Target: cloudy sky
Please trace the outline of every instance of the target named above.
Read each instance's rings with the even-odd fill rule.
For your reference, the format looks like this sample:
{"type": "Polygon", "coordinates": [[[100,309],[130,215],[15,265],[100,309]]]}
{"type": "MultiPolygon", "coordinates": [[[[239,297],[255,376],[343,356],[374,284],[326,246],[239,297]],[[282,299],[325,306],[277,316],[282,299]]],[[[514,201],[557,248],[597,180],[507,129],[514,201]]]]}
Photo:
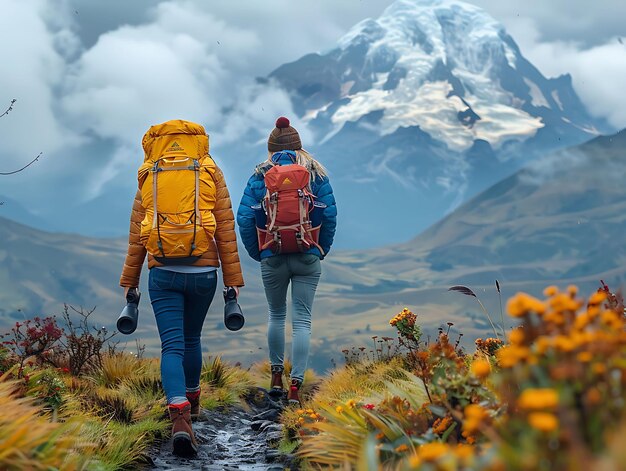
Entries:
{"type": "MultiPolygon", "coordinates": [[[[255,85],[255,78],[267,76],[272,70],[305,54],[330,50],[349,28],[367,17],[378,17],[392,0],[319,0],[315,2],[268,0],[203,1],[199,0],[154,1],[142,0],[0,0],[0,113],[16,98],[14,110],[0,119],[0,172],[16,169],[42,151],[45,157],[27,171],[10,178],[0,176],[0,194],[17,199],[31,210],[45,213],[50,205],[61,203],[50,195],[64,193],[74,203],[97,198],[105,189],[117,184],[122,192],[132,193],[133,173],[141,156],[140,137],[150,125],[176,116],[204,123],[217,150],[237,140],[250,129],[270,129],[277,115],[292,115],[288,97],[280,90],[255,85]]],[[[526,57],[549,77],[571,72],[576,90],[593,115],[604,117],[616,128],[626,127],[626,94],[622,93],[626,68],[626,32],[626,3],[621,0],[586,0],[473,0],[506,26],[526,57]]],[[[223,162],[226,175],[237,175],[237,163],[223,162]]]]}

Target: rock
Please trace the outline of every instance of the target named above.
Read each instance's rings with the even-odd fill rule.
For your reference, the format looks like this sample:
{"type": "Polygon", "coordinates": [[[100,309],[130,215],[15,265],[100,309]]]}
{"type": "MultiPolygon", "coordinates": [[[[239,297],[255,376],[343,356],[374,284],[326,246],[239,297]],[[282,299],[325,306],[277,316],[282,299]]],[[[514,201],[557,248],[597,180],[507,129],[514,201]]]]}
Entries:
{"type": "Polygon", "coordinates": [[[272,445],[278,443],[283,437],[283,433],[281,432],[271,432],[266,434],[266,443],[268,443],[268,445],[272,445]]]}
{"type": "Polygon", "coordinates": [[[272,463],[278,460],[281,455],[279,451],[275,449],[266,449],[265,454],[265,458],[268,463],[272,463]]]}
{"type": "Polygon", "coordinates": [[[278,409],[271,409],[263,412],[254,416],[252,420],[267,420],[275,422],[278,420],[280,414],[278,409]]]}
{"type": "Polygon", "coordinates": [[[282,433],[284,429],[284,425],[282,424],[278,424],[269,422],[271,423],[267,426],[262,428],[263,431],[270,432],[280,432],[282,433]]]}
{"type": "Polygon", "coordinates": [[[259,431],[261,428],[267,421],[263,420],[255,420],[255,421],[250,423],[250,428],[255,431],[259,431]]]}

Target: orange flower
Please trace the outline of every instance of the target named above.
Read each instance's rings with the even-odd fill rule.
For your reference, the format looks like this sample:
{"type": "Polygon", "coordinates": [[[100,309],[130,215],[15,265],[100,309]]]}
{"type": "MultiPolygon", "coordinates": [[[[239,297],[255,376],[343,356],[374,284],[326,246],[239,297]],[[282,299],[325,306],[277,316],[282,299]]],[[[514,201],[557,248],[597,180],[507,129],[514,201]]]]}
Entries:
{"type": "Polygon", "coordinates": [[[511,344],[518,345],[522,345],[525,339],[525,335],[522,329],[518,328],[516,328],[511,331],[508,336],[509,337],[509,341],[511,344]]]}
{"type": "Polygon", "coordinates": [[[395,449],[396,452],[400,453],[408,451],[409,448],[408,447],[406,444],[402,444],[395,448],[395,449]]]}
{"type": "Polygon", "coordinates": [[[491,366],[489,361],[482,359],[478,359],[473,361],[470,367],[470,370],[473,375],[480,379],[486,378],[490,374],[491,370],[491,366]]]}
{"type": "Polygon", "coordinates": [[[410,457],[409,462],[409,464],[412,469],[415,469],[421,466],[422,462],[421,458],[416,454],[414,454],[410,457]]]}
{"type": "Polygon", "coordinates": [[[514,297],[510,299],[507,305],[507,310],[510,316],[515,317],[521,317],[531,312],[534,312],[541,316],[545,312],[546,308],[545,304],[539,300],[525,293],[517,293],[514,297]]]}
{"type": "Polygon", "coordinates": [[[559,403],[559,397],[556,390],[547,388],[530,388],[523,391],[519,397],[517,402],[519,407],[526,410],[555,409],[559,403]]]}
{"type": "Polygon", "coordinates": [[[442,456],[448,452],[448,446],[440,442],[433,442],[431,443],[427,443],[419,447],[418,451],[419,457],[424,461],[435,461],[442,456]]]}
{"type": "Polygon", "coordinates": [[[528,415],[528,422],[532,427],[545,433],[551,432],[558,428],[559,422],[557,418],[554,414],[550,413],[542,412],[534,412],[528,415]]]}
{"type": "Polygon", "coordinates": [[[450,416],[445,416],[447,417],[437,419],[433,424],[433,432],[439,435],[443,434],[450,426],[452,424],[453,420],[450,416]]]}
{"type": "Polygon", "coordinates": [[[456,456],[461,459],[466,459],[472,457],[474,454],[474,449],[472,446],[464,444],[458,444],[454,451],[455,451],[456,456]]]}
{"type": "Polygon", "coordinates": [[[516,365],[520,362],[528,358],[530,354],[530,350],[526,347],[519,346],[515,345],[510,345],[499,349],[497,352],[497,356],[498,360],[500,366],[504,368],[508,368],[512,367],[516,365]]]}
{"type": "Polygon", "coordinates": [[[557,294],[559,291],[557,287],[553,285],[546,287],[543,292],[543,294],[547,297],[551,297],[557,294]]]}
{"type": "Polygon", "coordinates": [[[607,294],[603,291],[597,291],[599,292],[595,292],[590,298],[589,301],[589,305],[591,306],[595,306],[599,305],[607,299],[607,294]]]}
{"type": "Polygon", "coordinates": [[[601,363],[594,363],[592,367],[592,371],[596,374],[599,375],[605,374],[607,369],[605,365],[601,363]]]}

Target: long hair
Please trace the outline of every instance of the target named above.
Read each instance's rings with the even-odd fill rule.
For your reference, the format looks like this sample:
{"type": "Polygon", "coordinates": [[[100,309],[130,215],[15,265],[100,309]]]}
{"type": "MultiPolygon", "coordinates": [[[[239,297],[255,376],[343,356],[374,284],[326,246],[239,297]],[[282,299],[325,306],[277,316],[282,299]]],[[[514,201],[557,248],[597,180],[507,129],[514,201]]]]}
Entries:
{"type": "MultiPolygon", "coordinates": [[[[296,163],[308,169],[311,173],[313,179],[318,177],[322,178],[328,175],[326,168],[318,161],[307,151],[304,149],[301,149],[294,151],[296,154],[296,163]]],[[[267,161],[260,165],[269,164],[274,165],[272,161],[272,157],[276,152],[268,151],[268,157],[267,161]]]]}

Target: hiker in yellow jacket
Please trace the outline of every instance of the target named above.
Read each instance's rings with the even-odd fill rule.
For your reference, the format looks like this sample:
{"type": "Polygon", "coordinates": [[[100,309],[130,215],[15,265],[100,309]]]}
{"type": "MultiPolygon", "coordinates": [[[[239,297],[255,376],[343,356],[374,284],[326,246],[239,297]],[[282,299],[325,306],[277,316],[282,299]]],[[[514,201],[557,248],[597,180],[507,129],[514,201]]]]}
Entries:
{"type": "Polygon", "coordinates": [[[209,154],[209,142],[207,134],[201,125],[181,120],[174,120],[151,127],[143,137],[144,161],[138,172],[138,189],[132,209],[128,250],[120,282],[125,291],[138,287],[141,270],[147,253],[149,270],[148,289],[162,345],[161,374],[173,428],[172,432],[175,454],[188,457],[198,451],[190,420],[199,413],[199,382],[202,360],[200,339],[203,323],[217,287],[217,268],[221,266],[224,285],[238,290],[244,284],[239,260],[231,201],[223,174],[209,154]]]}

